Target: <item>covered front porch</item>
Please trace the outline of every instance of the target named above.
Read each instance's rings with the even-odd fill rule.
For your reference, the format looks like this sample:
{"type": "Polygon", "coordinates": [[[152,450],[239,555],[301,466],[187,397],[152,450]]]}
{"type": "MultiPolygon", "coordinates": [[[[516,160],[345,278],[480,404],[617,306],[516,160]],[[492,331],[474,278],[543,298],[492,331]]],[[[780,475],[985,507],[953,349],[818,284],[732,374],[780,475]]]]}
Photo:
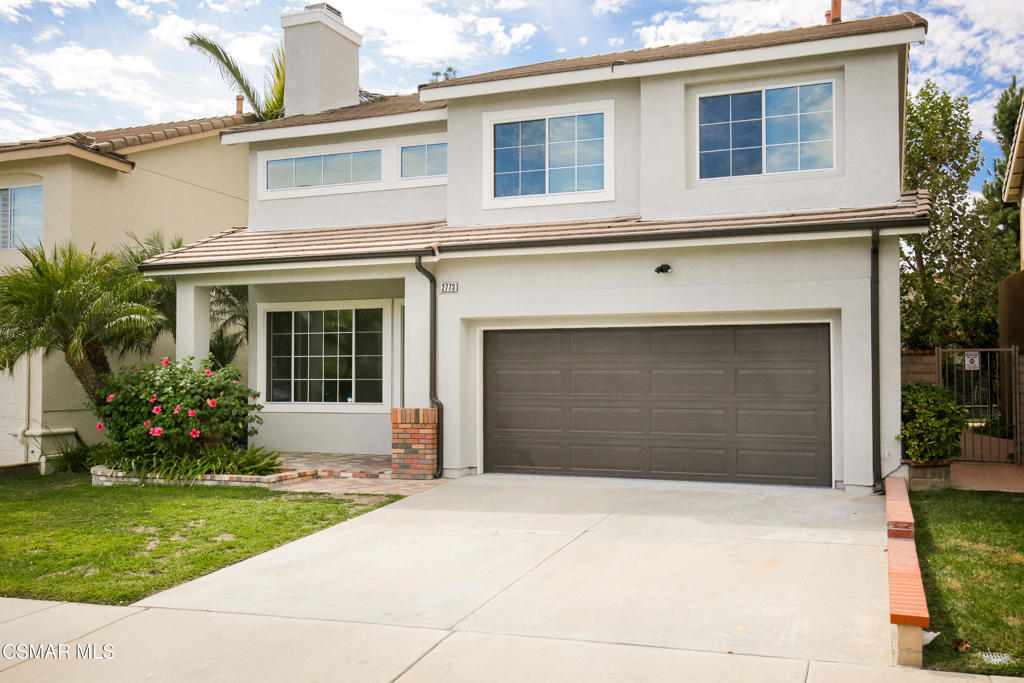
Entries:
{"type": "Polygon", "coordinates": [[[280,450],[286,463],[298,469],[321,469],[326,475],[368,478],[433,479],[438,457],[438,411],[431,407],[429,383],[430,282],[409,259],[388,259],[350,265],[293,263],[253,266],[223,266],[213,271],[201,269],[177,273],[177,357],[204,358],[209,351],[211,287],[242,284],[248,288],[249,310],[247,383],[260,395],[262,424],[251,444],[280,450]]]}

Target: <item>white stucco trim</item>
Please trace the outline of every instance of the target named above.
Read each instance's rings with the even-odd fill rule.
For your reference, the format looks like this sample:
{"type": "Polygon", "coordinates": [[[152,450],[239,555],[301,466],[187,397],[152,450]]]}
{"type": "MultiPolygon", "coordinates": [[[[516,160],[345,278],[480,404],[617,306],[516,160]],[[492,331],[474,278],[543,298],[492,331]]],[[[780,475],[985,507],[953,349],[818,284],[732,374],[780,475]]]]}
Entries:
{"type": "Polygon", "coordinates": [[[427,123],[447,120],[447,109],[439,109],[331,122],[244,131],[222,134],[221,141],[223,145],[244,144],[254,142],[292,139],[296,138],[327,135],[427,123]]]}
{"type": "Polygon", "coordinates": [[[421,101],[426,102],[480,96],[527,90],[558,87],[618,79],[633,78],[740,65],[777,60],[828,55],[843,52],[925,42],[926,30],[923,27],[857,36],[852,36],[762,48],[614,66],[460,85],[421,89],[419,93],[421,101]]]}
{"type": "Polygon", "coordinates": [[[278,302],[258,303],[256,320],[251,332],[256,336],[256,387],[265,401],[262,413],[389,413],[393,404],[393,336],[393,319],[394,299],[366,299],[365,300],[278,302]],[[331,308],[344,309],[356,309],[379,308],[383,310],[382,333],[382,403],[375,404],[363,403],[318,403],[306,402],[274,403],[268,400],[269,393],[266,363],[267,346],[265,325],[266,314],[273,311],[326,310],[331,308]]]}
{"type": "Polygon", "coordinates": [[[296,13],[283,15],[281,19],[281,26],[285,29],[305,24],[316,23],[324,24],[342,36],[359,46],[362,46],[362,35],[345,25],[340,15],[321,8],[306,9],[296,13]]]}
{"type": "Polygon", "coordinates": [[[831,434],[831,487],[843,479],[842,424],[842,352],[840,331],[841,311],[768,311],[761,313],[716,315],[705,319],[688,316],[675,320],[666,320],[664,316],[621,318],[621,322],[602,316],[582,316],[554,324],[540,320],[526,318],[498,323],[483,322],[475,325],[476,378],[474,395],[475,409],[478,418],[475,425],[476,455],[476,473],[484,473],[485,432],[483,423],[485,394],[484,389],[485,364],[484,349],[484,333],[493,330],[613,328],[632,327],[698,327],[710,325],[823,324],[829,325],[830,428],[831,434]]]}
{"type": "Polygon", "coordinates": [[[406,178],[401,177],[401,148],[405,146],[447,143],[447,134],[443,133],[428,134],[386,138],[378,140],[265,150],[256,152],[257,200],[261,201],[408,188],[443,185],[447,184],[447,175],[440,175],[406,178]],[[381,180],[272,190],[267,189],[267,162],[275,160],[364,151],[381,151],[381,180]]]}
{"type": "MultiPolygon", "coordinates": [[[[483,210],[493,209],[611,201],[615,200],[615,100],[604,100],[508,110],[485,111],[482,115],[482,164],[481,193],[483,210]],[[604,189],[600,190],[563,193],[551,193],[494,198],[494,125],[533,119],[597,113],[604,114],[604,189]]],[[[546,164],[544,170],[546,175],[550,168],[546,164]]],[[[545,157],[547,162],[547,141],[545,147],[545,157]]]]}

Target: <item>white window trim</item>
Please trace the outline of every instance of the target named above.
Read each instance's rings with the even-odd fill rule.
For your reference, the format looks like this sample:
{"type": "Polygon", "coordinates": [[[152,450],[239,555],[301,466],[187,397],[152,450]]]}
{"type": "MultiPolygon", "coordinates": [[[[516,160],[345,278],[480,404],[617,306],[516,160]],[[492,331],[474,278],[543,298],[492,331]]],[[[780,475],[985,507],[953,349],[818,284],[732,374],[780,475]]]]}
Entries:
{"type": "Polygon", "coordinates": [[[403,185],[407,183],[428,179],[447,178],[447,155],[446,158],[446,172],[442,174],[438,174],[406,177],[402,176],[401,157],[402,150],[407,147],[426,146],[438,144],[443,144],[447,145],[447,141],[443,139],[436,142],[421,142],[403,143],[397,147],[398,157],[397,166],[398,176],[400,181],[403,185]]]}
{"type": "Polygon", "coordinates": [[[697,183],[713,183],[725,181],[735,182],[753,178],[761,179],[773,177],[781,177],[814,173],[835,173],[840,167],[837,142],[839,137],[837,110],[839,102],[837,78],[829,77],[762,86],[734,87],[703,92],[696,95],[695,106],[695,122],[696,126],[693,163],[694,175],[697,183]],[[829,168],[771,172],[766,171],[766,156],[767,152],[766,129],[767,117],[764,110],[765,92],[771,90],[820,84],[831,83],[833,92],[832,125],[833,132],[832,140],[833,165],[829,168]],[[762,107],[761,125],[762,135],[761,152],[762,172],[757,174],[734,175],[711,178],[701,178],[700,170],[700,100],[704,98],[745,93],[746,92],[761,91],[762,107]]]}
{"type": "Polygon", "coordinates": [[[324,145],[296,147],[260,151],[256,153],[256,196],[259,201],[284,199],[419,187],[445,185],[447,181],[447,175],[440,175],[409,178],[401,178],[401,148],[405,146],[447,143],[447,133],[437,133],[422,135],[406,136],[324,145]],[[266,189],[267,175],[267,162],[277,160],[302,157],[377,150],[381,152],[381,180],[272,190],[266,189]]]}
{"type": "MultiPolygon", "coordinates": [[[[33,182],[29,183],[25,183],[5,185],[0,185],[0,190],[10,190],[13,194],[13,190],[22,188],[39,187],[43,189],[43,219],[41,243],[45,243],[45,237],[46,231],[45,227],[46,209],[45,205],[46,199],[46,192],[43,182],[33,182]]],[[[13,244],[13,231],[14,227],[13,222],[13,196],[9,194],[9,211],[11,211],[9,228],[11,233],[8,237],[9,246],[5,248],[0,248],[0,253],[17,251],[18,247],[13,244]]]]}
{"type": "MultiPolygon", "coordinates": [[[[585,102],[512,110],[491,111],[482,113],[482,208],[486,210],[493,209],[610,201],[615,199],[614,179],[615,175],[615,132],[614,99],[585,102]],[[604,114],[604,189],[599,190],[504,197],[494,197],[494,124],[571,115],[583,115],[599,113],[604,114]]],[[[545,158],[547,155],[547,144],[545,144],[545,158]]],[[[545,174],[550,170],[545,166],[545,174]]]]}
{"type": "Polygon", "coordinates": [[[393,375],[393,316],[394,300],[389,299],[342,301],[317,301],[258,303],[255,331],[257,342],[257,388],[261,393],[264,413],[350,413],[355,414],[378,413],[390,413],[393,401],[392,379],[393,375]],[[268,350],[265,329],[267,313],[283,311],[343,309],[362,309],[379,308],[383,310],[382,331],[382,403],[346,403],[300,402],[276,403],[270,402],[266,363],[268,350]]]}

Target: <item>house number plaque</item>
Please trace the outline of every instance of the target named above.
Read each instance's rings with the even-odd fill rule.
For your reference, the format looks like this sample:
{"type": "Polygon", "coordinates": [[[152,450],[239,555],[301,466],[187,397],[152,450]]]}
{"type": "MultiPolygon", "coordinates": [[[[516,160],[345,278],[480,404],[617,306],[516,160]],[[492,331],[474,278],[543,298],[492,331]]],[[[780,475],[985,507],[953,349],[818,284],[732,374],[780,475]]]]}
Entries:
{"type": "Polygon", "coordinates": [[[440,293],[445,294],[458,293],[458,282],[440,282],[440,293]]]}

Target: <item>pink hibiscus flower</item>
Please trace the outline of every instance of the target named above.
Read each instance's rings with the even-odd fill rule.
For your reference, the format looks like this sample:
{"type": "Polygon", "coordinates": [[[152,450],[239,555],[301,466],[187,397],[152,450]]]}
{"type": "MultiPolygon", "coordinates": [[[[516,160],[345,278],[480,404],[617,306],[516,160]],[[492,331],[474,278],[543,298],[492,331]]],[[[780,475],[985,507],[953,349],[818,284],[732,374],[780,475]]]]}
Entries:
{"type": "Polygon", "coordinates": [[[210,376],[214,373],[209,369],[206,369],[208,370],[205,370],[205,374],[206,376],[210,376]]]}
{"type": "Polygon", "coordinates": [[[108,403],[112,402],[114,399],[115,398],[115,394],[111,393],[113,394],[108,395],[107,400],[108,403]]]}
{"type": "Polygon", "coordinates": [[[169,359],[166,357],[162,359],[161,364],[163,367],[167,367],[170,363],[169,359]]]}
{"type": "Polygon", "coordinates": [[[190,432],[190,436],[195,439],[199,437],[201,432],[197,429],[192,429],[190,432]]]}
{"type": "Polygon", "coordinates": [[[155,406],[152,411],[155,414],[160,414],[162,411],[162,407],[160,406],[155,406]]]}
{"type": "Polygon", "coordinates": [[[104,425],[102,422],[98,422],[96,426],[96,429],[99,431],[103,431],[104,427],[104,425]]]}
{"type": "Polygon", "coordinates": [[[179,414],[181,410],[181,409],[180,405],[178,405],[172,410],[173,414],[179,414]]]}
{"type": "Polygon", "coordinates": [[[150,429],[149,433],[153,436],[160,436],[164,433],[163,432],[162,428],[158,427],[155,427],[150,429]]]}
{"type": "Polygon", "coordinates": [[[156,395],[153,395],[149,400],[150,403],[154,403],[156,401],[157,397],[156,395]]]}
{"type": "Polygon", "coordinates": [[[190,409],[187,411],[187,415],[190,417],[195,417],[196,415],[196,410],[192,409],[190,409]]]}
{"type": "Polygon", "coordinates": [[[217,401],[214,399],[207,399],[207,405],[210,407],[217,407],[217,401]]]}
{"type": "Polygon", "coordinates": [[[149,420],[147,420],[143,422],[143,426],[149,426],[151,423],[151,421],[149,420]]]}

